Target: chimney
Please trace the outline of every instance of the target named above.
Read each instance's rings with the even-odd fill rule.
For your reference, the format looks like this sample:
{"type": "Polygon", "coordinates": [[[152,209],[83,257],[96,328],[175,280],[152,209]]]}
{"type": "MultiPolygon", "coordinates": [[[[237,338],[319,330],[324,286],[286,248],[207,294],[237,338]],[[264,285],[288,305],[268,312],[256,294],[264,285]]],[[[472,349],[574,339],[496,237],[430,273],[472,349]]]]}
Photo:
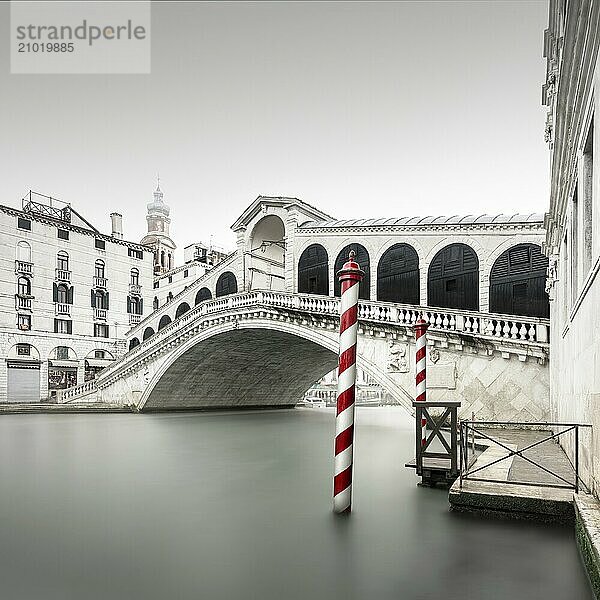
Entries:
{"type": "Polygon", "coordinates": [[[114,212],[110,214],[112,227],[112,231],[111,236],[117,239],[123,239],[122,224],[122,215],[118,213],[114,212]]]}

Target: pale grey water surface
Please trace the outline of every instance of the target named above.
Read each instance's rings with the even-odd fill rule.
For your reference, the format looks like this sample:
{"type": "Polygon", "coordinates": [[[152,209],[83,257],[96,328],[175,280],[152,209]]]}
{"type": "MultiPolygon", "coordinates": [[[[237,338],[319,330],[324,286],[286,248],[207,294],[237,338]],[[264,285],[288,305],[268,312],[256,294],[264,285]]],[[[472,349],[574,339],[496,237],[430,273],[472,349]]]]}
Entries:
{"type": "Polygon", "coordinates": [[[262,600],[365,599],[579,600],[592,598],[570,528],[476,519],[450,513],[444,491],[417,488],[414,473],[403,466],[413,451],[413,425],[400,409],[359,409],[357,417],[354,511],[349,519],[331,515],[333,413],[300,408],[283,411],[130,415],[13,415],[0,417],[0,599],[5,600],[76,600],[258,599],[262,600]]]}

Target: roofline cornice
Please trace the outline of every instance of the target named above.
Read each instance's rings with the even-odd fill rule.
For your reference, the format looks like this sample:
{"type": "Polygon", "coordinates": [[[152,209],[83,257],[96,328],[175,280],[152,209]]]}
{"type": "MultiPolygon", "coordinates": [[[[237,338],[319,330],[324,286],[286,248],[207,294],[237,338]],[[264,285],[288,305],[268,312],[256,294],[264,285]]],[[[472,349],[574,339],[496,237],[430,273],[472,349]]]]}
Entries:
{"type": "Polygon", "coordinates": [[[27,212],[4,205],[0,205],[0,210],[5,213],[15,216],[21,216],[33,221],[40,222],[46,225],[55,227],[58,229],[66,229],[92,237],[133,248],[141,251],[152,252],[149,248],[141,244],[121,239],[115,238],[109,235],[101,233],[96,230],[89,230],[70,223],[43,217],[34,213],[27,212]]]}

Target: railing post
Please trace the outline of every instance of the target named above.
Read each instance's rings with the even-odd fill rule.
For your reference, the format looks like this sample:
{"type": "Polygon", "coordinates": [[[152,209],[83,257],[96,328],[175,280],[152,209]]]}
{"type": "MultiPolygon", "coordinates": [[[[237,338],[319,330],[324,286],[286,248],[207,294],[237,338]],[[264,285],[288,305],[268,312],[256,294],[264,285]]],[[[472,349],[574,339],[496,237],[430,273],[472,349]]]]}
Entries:
{"type": "Polygon", "coordinates": [[[452,451],[451,458],[451,474],[454,478],[456,476],[458,467],[457,462],[457,421],[458,407],[453,407],[451,411],[451,447],[452,451]]]}

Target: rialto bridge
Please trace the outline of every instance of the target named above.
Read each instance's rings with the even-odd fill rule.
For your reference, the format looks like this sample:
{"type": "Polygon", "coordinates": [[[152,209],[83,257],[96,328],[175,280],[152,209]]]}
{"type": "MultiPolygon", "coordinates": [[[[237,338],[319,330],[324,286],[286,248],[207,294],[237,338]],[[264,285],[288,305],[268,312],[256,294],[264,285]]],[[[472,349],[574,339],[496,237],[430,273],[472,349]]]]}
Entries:
{"type": "Polygon", "coordinates": [[[382,387],[388,397],[410,409],[413,387],[413,362],[412,325],[421,313],[430,321],[430,397],[461,399],[465,415],[474,412],[481,418],[537,420],[548,417],[548,297],[545,291],[546,259],[539,248],[544,235],[542,215],[529,215],[336,221],[306,203],[292,198],[259,197],[231,227],[237,236],[237,250],[128,332],[129,351],[93,381],[64,392],[65,402],[92,395],[100,400],[132,405],[141,410],[154,410],[293,405],[314,382],[336,367],[339,286],[334,275],[352,248],[366,274],[361,292],[358,366],[382,387]]]}

